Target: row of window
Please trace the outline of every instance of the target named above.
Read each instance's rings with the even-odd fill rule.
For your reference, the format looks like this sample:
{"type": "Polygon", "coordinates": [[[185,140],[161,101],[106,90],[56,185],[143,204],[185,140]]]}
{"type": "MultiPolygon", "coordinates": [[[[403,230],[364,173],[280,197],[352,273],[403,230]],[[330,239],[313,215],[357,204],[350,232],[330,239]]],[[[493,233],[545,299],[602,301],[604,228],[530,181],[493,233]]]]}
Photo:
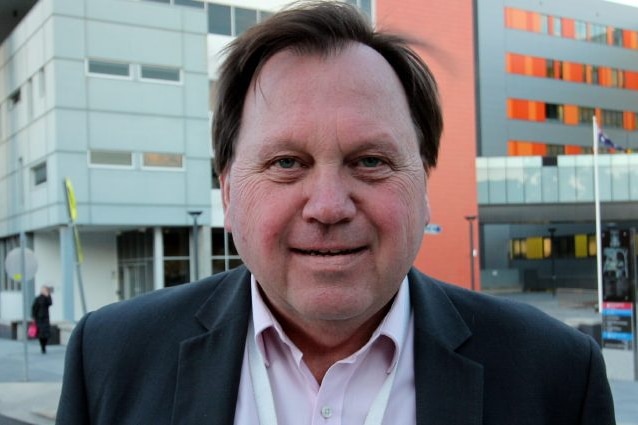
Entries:
{"type": "MultiPolygon", "coordinates": [[[[134,168],[135,163],[134,159],[136,155],[140,155],[139,163],[143,169],[168,169],[183,170],[183,155],[181,154],[150,152],[145,152],[137,153],[121,151],[112,151],[92,150],[88,152],[88,161],[90,166],[98,167],[121,168],[134,168]]],[[[47,166],[46,161],[37,164],[31,168],[31,173],[33,185],[36,186],[46,183],[47,179],[47,166]]]]}
{"type": "Polygon", "coordinates": [[[128,79],[138,78],[143,81],[182,83],[182,73],[180,68],[174,67],[152,65],[140,64],[134,64],[117,61],[94,59],[88,59],[86,62],[86,69],[88,74],[92,76],[105,76],[128,79]]]}
{"type": "Polygon", "coordinates": [[[609,45],[638,50],[638,31],[618,28],[611,26],[568,18],[549,15],[536,12],[507,7],[505,7],[505,24],[506,28],[538,33],[554,36],[579,40],[593,43],[609,45]]]}
{"type": "MultiPolygon", "coordinates": [[[[202,9],[206,9],[208,20],[208,33],[231,36],[236,36],[242,33],[252,26],[266,19],[272,15],[272,12],[268,11],[226,5],[194,0],[144,0],[158,3],[171,4],[181,6],[188,6],[202,9]]],[[[372,0],[344,0],[347,2],[357,6],[370,18],[372,15],[372,0]]]]}
{"type": "Polygon", "coordinates": [[[539,260],[551,258],[564,259],[583,258],[596,257],[597,253],[596,238],[595,234],[577,234],[549,237],[551,236],[536,236],[524,238],[518,238],[510,240],[509,249],[509,255],[510,259],[518,259],[539,260]]]}
{"type": "MultiPolygon", "coordinates": [[[[153,232],[149,228],[142,231],[132,231],[120,233],[117,239],[118,261],[120,265],[120,294],[122,298],[129,298],[136,295],[153,290],[154,286],[152,272],[153,250],[153,232]],[[137,280],[132,286],[127,282],[137,270],[137,280]]],[[[190,228],[182,227],[175,227],[162,229],[165,286],[174,286],[194,280],[190,273],[190,228]]],[[[211,269],[213,274],[222,272],[238,266],[242,263],[234,244],[231,234],[226,232],[221,228],[211,228],[211,269]]]]}
{"type": "Polygon", "coordinates": [[[506,53],[506,72],[515,74],[545,78],[557,79],[571,82],[584,83],[609,87],[634,90],[638,90],[638,71],[623,70],[609,67],[536,57],[513,53],[506,53]]]}
{"type": "Polygon", "coordinates": [[[541,122],[549,122],[553,121],[568,125],[592,124],[592,116],[597,116],[597,121],[601,127],[614,128],[619,128],[627,130],[638,130],[638,112],[632,111],[623,111],[606,109],[575,105],[560,104],[524,99],[515,99],[511,98],[507,100],[507,117],[510,119],[516,119],[541,122]]]}
{"type": "MultiPolygon", "coordinates": [[[[555,158],[560,155],[579,155],[584,154],[591,155],[594,149],[590,146],[568,145],[560,145],[534,141],[508,140],[507,144],[509,156],[538,156],[547,157],[547,159],[555,158]]],[[[599,153],[616,153],[615,149],[599,147],[599,153]]],[[[625,153],[633,153],[632,149],[627,149],[625,153]]]]}
{"type": "Polygon", "coordinates": [[[183,169],[184,165],[184,159],[182,154],[172,153],[146,152],[115,151],[107,150],[90,150],[88,153],[88,161],[90,166],[116,167],[133,168],[136,162],[139,161],[142,168],[156,168],[183,169]],[[136,156],[140,156],[139,160],[135,160],[136,156]]]}

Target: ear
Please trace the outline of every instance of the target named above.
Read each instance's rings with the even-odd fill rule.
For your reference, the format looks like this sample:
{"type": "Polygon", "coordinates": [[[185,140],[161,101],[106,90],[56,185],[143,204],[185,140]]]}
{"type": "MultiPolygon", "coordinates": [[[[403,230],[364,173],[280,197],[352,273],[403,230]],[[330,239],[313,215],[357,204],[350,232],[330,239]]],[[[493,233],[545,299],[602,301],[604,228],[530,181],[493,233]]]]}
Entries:
{"type": "Polygon", "coordinates": [[[424,202],[425,210],[424,208],[425,216],[425,225],[429,224],[431,217],[431,211],[428,193],[428,177],[427,172],[424,178],[424,192],[423,194],[424,198],[424,202]]]}
{"type": "Polygon", "coordinates": [[[229,217],[230,201],[230,185],[229,170],[228,168],[219,176],[220,184],[223,210],[224,218],[224,227],[227,232],[231,232],[232,228],[229,217]]]}

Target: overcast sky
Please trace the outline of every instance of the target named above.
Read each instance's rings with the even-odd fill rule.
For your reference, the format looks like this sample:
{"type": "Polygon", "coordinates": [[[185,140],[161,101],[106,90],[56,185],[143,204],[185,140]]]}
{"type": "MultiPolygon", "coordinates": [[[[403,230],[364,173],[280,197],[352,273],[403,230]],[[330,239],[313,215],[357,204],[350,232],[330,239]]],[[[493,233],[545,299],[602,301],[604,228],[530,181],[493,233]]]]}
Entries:
{"type": "Polygon", "coordinates": [[[606,0],[608,1],[612,1],[618,3],[629,5],[633,6],[638,7],[638,0],[606,0]]]}

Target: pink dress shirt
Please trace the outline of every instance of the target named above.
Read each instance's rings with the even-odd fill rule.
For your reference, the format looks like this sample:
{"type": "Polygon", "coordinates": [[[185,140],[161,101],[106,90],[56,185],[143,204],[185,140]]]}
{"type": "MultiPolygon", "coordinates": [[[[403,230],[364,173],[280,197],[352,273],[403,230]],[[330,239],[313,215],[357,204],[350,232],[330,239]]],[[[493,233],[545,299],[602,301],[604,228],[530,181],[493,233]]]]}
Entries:
{"type": "MultiPolygon", "coordinates": [[[[383,425],[416,424],[415,388],[414,383],[413,323],[407,278],[402,283],[389,312],[366,344],[354,354],[332,365],[319,385],[304,362],[302,353],[286,335],[264,302],[253,276],[252,281],[252,316],[255,340],[257,348],[263,357],[274,402],[278,425],[362,425],[375,399],[387,377],[397,367],[396,374],[382,423],[383,425]]],[[[249,370],[248,349],[245,349],[235,419],[235,425],[254,425],[259,424],[257,403],[249,370]]]]}

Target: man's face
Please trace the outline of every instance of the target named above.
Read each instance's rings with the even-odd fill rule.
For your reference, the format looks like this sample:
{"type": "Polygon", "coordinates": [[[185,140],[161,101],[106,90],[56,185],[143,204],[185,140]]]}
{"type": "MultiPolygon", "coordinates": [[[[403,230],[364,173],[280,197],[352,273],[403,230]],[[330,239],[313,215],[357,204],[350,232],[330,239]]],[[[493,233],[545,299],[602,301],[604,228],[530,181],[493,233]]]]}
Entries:
{"type": "Polygon", "coordinates": [[[281,51],[268,60],[248,91],[233,162],[221,177],[226,229],[232,233],[239,254],[258,282],[272,308],[292,323],[348,321],[363,322],[380,310],[391,300],[416,256],[429,213],[426,194],[426,178],[406,97],[398,78],[388,63],[375,50],[360,44],[353,44],[337,55],[325,57],[281,51]]]}

